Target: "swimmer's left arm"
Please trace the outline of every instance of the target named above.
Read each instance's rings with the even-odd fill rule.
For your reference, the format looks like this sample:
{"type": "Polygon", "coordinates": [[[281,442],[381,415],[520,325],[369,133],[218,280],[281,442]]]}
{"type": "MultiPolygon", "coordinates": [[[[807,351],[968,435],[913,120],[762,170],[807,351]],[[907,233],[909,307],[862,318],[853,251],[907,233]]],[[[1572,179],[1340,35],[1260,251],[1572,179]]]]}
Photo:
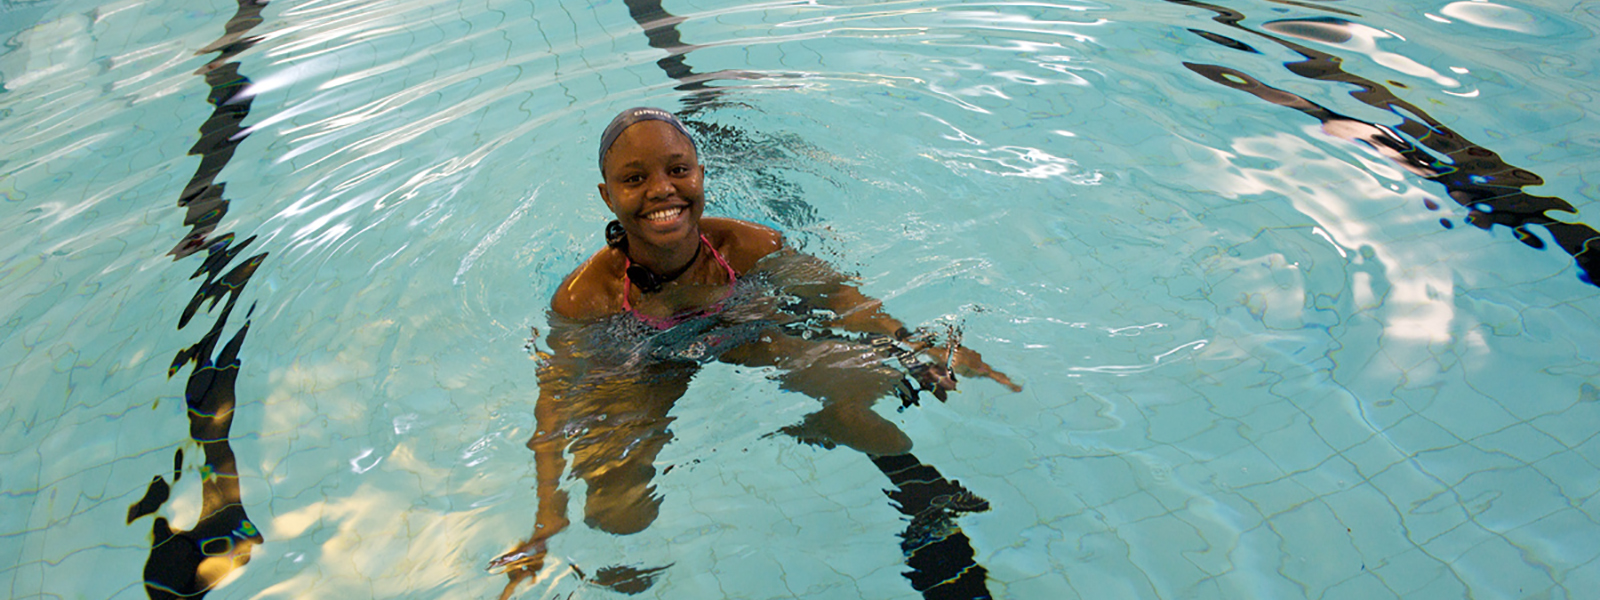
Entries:
{"type": "MultiPolygon", "coordinates": [[[[907,343],[910,333],[905,324],[884,311],[880,300],[867,296],[854,286],[843,282],[844,276],[839,274],[841,280],[830,292],[822,295],[830,304],[829,308],[839,316],[830,325],[862,333],[886,334],[907,343]]],[[[1007,376],[986,363],[978,352],[957,344],[952,357],[948,347],[933,345],[911,344],[915,350],[924,350],[941,365],[947,365],[958,374],[965,377],[987,377],[1015,392],[1020,392],[1023,388],[1007,376]]],[[[932,388],[955,389],[955,381],[930,371],[933,380],[921,382],[932,388]]]]}
{"type": "Polygon", "coordinates": [[[859,289],[849,283],[850,278],[839,273],[824,261],[799,252],[788,245],[782,234],[770,228],[756,224],[732,219],[705,218],[702,225],[706,230],[717,232],[725,241],[727,260],[738,273],[747,273],[755,269],[759,262],[771,256],[786,256],[805,261],[813,273],[821,274],[814,283],[787,286],[785,290],[800,296],[833,312],[837,317],[827,325],[862,333],[893,334],[904,329],[904,324],[882,311],[881,301],[862,294],[859,289]]]}
{"type": "Polygon", "coordinates": [[[837,273],[838,280],[817,296],[837,317],[827,324],[854,332],[882,334],[903,337],[908,331],[905,324],[884,311],[881,301],[864,294],[854,285],[847,283],[848,277],[837,273]]]}
{"type": "MultiPolygon", "coordinates": [[[[807,272],[809,282],[784,286],[785,291],[800,297],[813,305],[829,310],[835,316],[825,325],[859,333],[887,335],[905,342],[909,334],[906,324],[884,311],[881,300],[865,295],[851,282],[851,278],[839,272],[826,262],[798,251],[787,245],[782,234],[768,227],[733,219],[707,218],[702,221],[703,230],[717,237],[731,266],[741,274],[755,270],[759,262],[770,257],[788,258],[803,262],[799,270],[807,272]]],[[[986,363],[978,352],[958,345],[950,357],[946,348],[913,345],[916,351],[926,351],[942,365],[948,364],[956,374],[972,377],[979,376],[990,378],[1014,391],[1021,391],[1022,387],[986,363]]],[[[952,390],[955,382],[945,375],[927,384],[952,390]]]]}
{"type": "MultiPolygon", "coordinates": [[[[785,287],[786,290],[832,312],[836,317],[827,322],[828,326],[860,333],[888,335],[902,342],[909,342],[910,332],[904,323],[886,312],[880,300],[866,295],[851,283],[851,278],[835,270],[825,261],[798,252],[785,246],[782,250],[805,262],[815,272],[825,274],[814,283],[785,287]]],[[[1015,392],[1021,391],[1022,387],[984,361],[979,353],[964,346],[956,346],[952,357],[947,347],[911,343],[914,350],[925,351],[941,366],[948,364],[956,374],[968,377],[987,377],[1015,392]]],[[[930,370],[931,380],[922,382],[931,388],[954,389],[954,380],[930,370]]]]}

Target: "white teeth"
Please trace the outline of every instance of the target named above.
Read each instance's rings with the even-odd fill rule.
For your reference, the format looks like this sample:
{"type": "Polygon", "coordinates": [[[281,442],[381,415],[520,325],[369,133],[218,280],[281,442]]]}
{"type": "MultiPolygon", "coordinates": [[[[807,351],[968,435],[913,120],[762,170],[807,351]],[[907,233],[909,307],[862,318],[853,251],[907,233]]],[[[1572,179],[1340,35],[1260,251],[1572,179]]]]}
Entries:
{"type": "Polygon", "coordinates": [[[676,208],[665,209],[644,215],[647,220],[657,221],[666,220],[676,217],[684,210],[681,206],[676,208]]]}

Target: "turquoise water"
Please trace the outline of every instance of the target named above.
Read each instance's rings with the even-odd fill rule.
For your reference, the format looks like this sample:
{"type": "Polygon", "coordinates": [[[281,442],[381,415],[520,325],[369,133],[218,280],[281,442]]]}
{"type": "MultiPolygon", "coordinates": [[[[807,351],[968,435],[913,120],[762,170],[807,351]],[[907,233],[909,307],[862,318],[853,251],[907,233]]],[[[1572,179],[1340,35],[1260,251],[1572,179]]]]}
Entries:
{"type": "MultiPolygon", "coordinates": [[[[0,5],[0,299],[0,586],[14,598],[145,598],[149,565],[195,565],[217,598],[499,597],[509,579],[484,567],[532,532],[535,502],[532,434],[536,360],[549,297],[562,277],[602,243],[593,145],[616,110],[646,103],[682,112],[698,134],[708,167],[708,212],[779,227],[796,245],[846,271],[908,324],[960,324],[965,342],[1027,387],[1020,393],[971,379],[946,403],[877,406],[913,438],[918,458],[990,501],[992,510],[959,518],[996,598],[1583,598],[1600,584],[1599,293],[1582,272],[1595,215],[1600,12],[1580,2],[954,2],[713,4],[665,1],[657,15],[623,4],[363,2],[6,2],[0,5]],[[152,529],[190,535],[211,558],[193,563],[153,549],[152,529]],[[156,476],[172,491],[138,511],[156,476]]],[[[669,566],[642,598],[914,598],[898,543],[905,524],[882,492],[888,482],[862,455],[767,436],[817,407],[757,370],[709,364],[673,410],[675,438],[657,459],[661,515],[645,532],[618,537],[575,524],[553,540],[544,577],[512,588],[522,598],[613,597],[578,574],[606,565],[669,566]]],[[[582,481],[566,481],[578,515],[582,481]]]]}

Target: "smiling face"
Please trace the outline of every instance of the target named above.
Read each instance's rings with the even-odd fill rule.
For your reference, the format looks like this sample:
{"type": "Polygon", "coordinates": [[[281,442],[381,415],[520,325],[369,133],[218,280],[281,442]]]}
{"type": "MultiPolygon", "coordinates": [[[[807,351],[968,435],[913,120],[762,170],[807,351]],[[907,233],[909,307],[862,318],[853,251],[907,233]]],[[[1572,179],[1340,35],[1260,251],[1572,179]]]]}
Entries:
{"type": "Polygon", "coordinates": [[[599,185],[599,193],[628,234],[630,247],[651,246],[665,250],[682,246],[687,243],[698,243],[699,223],[704,207],[703,182],[704,170],[690,141],[668,123],[648,119],[630,126],[619,135],[603,160],[605,181],[599,185]]]}

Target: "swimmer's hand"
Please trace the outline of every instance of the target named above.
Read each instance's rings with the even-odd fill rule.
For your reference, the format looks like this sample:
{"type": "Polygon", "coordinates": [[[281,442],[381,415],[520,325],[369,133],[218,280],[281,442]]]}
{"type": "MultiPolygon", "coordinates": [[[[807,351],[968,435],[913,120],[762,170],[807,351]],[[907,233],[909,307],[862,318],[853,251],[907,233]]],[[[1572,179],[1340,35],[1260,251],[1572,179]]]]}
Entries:
{"type": "Polygon", "coordinates": [[[950,375],[950,371],[964,377],[986,377],[1006,387],[1013,392],[1022,392],[1022,386],[1014,382],[1005,374],[995,369],[984,361],[979,353],[963,346],[957,346],[951,358],[948,348],[936,346],[927,349],[928,356],[936,360],[936,364],[932,365],[930,371],[937,371],[927,375],[927,380],[919,373],[918,380],[926,387],[930,383],[940,386],[942,390],[934,393],[942,397],[943,390],[955,390],[955,378],[950,375]],[[949,365],[950,369],[946,370],[943,365],[949,365]]]}
{"type": "Polygon", "coordinates": [[[909,373],[918,383],[922,391],[927,391],[933,394],[939,401],[944,402],[948,400],[947,391],[956,389],[956,380],[954,374],[941,364],[927,363],[920,363],[910,369],[909,373]]]}
{"type": "Polygon", "coordinates": [[[542,568],[546,553],[545,540],[540,539],[511,551],[498,557],[491,561],[487,568],[488,571],[502,572],[521,571],[531,573],[535,573],[542,568]]]}

